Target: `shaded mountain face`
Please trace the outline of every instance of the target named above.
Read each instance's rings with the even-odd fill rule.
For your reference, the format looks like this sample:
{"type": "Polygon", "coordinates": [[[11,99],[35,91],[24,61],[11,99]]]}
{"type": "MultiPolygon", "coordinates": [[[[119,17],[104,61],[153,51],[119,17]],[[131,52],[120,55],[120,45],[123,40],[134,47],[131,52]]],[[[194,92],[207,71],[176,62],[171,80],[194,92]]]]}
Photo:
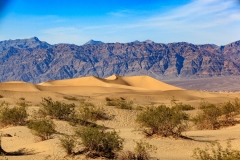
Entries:
{"type": "Polygon", "coordinates": [[[0,42],[0,81],[21,80],[23,81],[37,83],[49,80],[58,79],[62,79],[86,76],[91,75],[101,77],[107,77],[114,74],[123,75],[148,75],[158,79],[174,79],[220,76],[239,75],[240,71],[240,41],[235,42],[224,46],[218,46],[210,44],[202,45],[195,45],[185,42],[164,44],[151,42],[112,43],[100,44],[91,44],[80,46],[69,44],[63,44],[51,45],[34,37],[34,38],[18,40],[10,40],[0,42]]]}
{"type": "Polygon", "coordinates": [[[91,40],[87,42],[83,45],[96,44],[104,44],[104,42],[100,41],[91,40]]]}

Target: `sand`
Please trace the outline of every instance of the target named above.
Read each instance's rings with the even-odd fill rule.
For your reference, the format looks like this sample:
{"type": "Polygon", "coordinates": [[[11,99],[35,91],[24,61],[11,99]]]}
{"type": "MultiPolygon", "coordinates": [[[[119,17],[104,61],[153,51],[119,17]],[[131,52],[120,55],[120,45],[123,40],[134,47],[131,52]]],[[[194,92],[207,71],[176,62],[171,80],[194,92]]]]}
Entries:
{"type": "MultiPolygon", "coordinates": [[[[43,97],[50,97],[54,100],[62,101],[68,103],[74,103],[79,104],[79,102],[65,99],[64,97],[74,97],[91,102],[98,106],[103,107],[106,113],[114,118],[107,120],[97,121],[98,124],[106,126],[111,130],[119,131],[119,135],[124,139],[124,149],[133,150],[135,141],[145,140],[158,148],[156,152],[151,154],[152,159],[175,160],[192,160],[193,149],[197,147],[203,148],[209,142],[217,140],[225,147],[228,139],[231,139],[233,148],[240,149],[240,125],[238,125],[218,130],[188,130],[183,134],[195,140],[178,139],[155,137],[147,138],[140,132],[136,130],[137,126],[135,122],[136,116],[140,111],[136,110],[123,110],[110,106],[106,106],[105,98],[122,98],[133,101],[135,106],[139,105],[143,106],[164,104],[171,105],[171,100],[175,100],[179,102],[190,104],[198,108],[200,102],[204,100],[213,103],[221,103],[234,100],[236,98],[240,98],[240,92],[235,92],[231,93],[207,92],[191,90],[187,90],[167,84],[147,76],[123,76],[113,75],[106,78],[91,77],[86,77],[62,80],[56,80],[45,82],[38,84],[32,84],[19,81],[15,81],[0,83],[0,103],[4,101],[8,102],[13,107],[18,101],[24,101],[30,105],[28,108],[30,114],[31,110],[36,110],[41,106],[40,103],[43,97]]],[[[39,160],[44,159],[49,155],[54,159],[59,159],[65,155],[64,151],[59,146],[59,142],[58,137],[64,134],[74,134],[74,128],[64,121],[54,120],[57,127],[58,134],[55,134],[53,139],[42,141],[35,137],[26,126],[9,126],[1,129],[1,132],[10,134],[14,137],[2,137],[2,145],[3,149],[9,152],[23,149],[33,154],[25,156],[9,156],[8,159],[33,159],[39,160]]],[[[188,112],[191,114],[196,114],[197,110],[188,112]]],[[[84,158],[79,156],[78,159],[84,158]]]]}

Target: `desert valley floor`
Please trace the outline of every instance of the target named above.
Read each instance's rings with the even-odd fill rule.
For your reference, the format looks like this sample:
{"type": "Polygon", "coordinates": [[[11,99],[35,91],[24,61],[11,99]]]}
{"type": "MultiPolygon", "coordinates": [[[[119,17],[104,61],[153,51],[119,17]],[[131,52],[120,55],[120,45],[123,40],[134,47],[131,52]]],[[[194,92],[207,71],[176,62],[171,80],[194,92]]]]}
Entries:
{"type": "MultiPolygon", "coordinates": [[[[42,106],[40,104],[43,97],[50,97],[55,101],[61,101],[67,103],[74,103],[78,105],[80,101],[72,100],[68,100],[63,97],[73,97],[79,100],[84,100],[92,103],[99,107],[103,107],[106,113],[114,118],[107,120],[99,120],[96,123],[117,131],[124,140],[124,150],[132,150],[134,145],[134,141],[144,140],[157,147],[157,151],[151,154],[152,159],[171,160],[189,160],[194,159],[192,156],[194,148],[204,148],[208,142],[217,141],[223,146],[226,146],[226,143],[230,138],[233,149],[240,149],[240,123],[234,126],[218,129],[220,130],[196,130],[193,126],[182,134],[194,140],[183,139],[163,138],[155,136],[147,139],[142,133],[136,130],[137,126],[135,122],[136,116],[140,111],[135,109],[129,110],[119,109],[113,106],[106,106],[106,97],[113,98],[123,98],[127,101],[133,101],[134,106],[142,105],[143,107],[152,105],[156,106],[161,104],[165,104],[171,107],[171,100],[194,106],[197,109],[190,111],[185,111],[191,115],[195,115],[198,111],[198,108],[201,101],[205,101],[216,104],[232,101],[236,98],[240,98],[240,92],[207,92],[192,90],[187,90],[170,85],[146,76],[120,76],[114,75],[107,78],[87,77],[62,80],[56,80],[45,82],[38,84],[32,84],[19,81],[4,82],[0,84],[0,103],[4,101],[10,104],[10,106],[14,106],[16,102],[23,101],[29,104],[28,109],[29,114],[42,106]]],[[[30,155],[20,156],[7,156],[8,160],[22,159],[41,160],[50,155],[52,159],[58,159],[66,155],[59,146],[59,141],[58,137],[62,134],[74,134],[74,128],[65,121],[54,120],[57,127],[58,134],[55,134],[52,139],[44,141],[39,141],[26,126],[11,126],[5,127],[0,130],[2,134],[9,134],[13,137],[2,137],[2,148],[6,151],[10,152],[22,149],[28,150],[34,153],[30,155]]],[[[80,155],[74,159],[85,159],[80,155]]]]}

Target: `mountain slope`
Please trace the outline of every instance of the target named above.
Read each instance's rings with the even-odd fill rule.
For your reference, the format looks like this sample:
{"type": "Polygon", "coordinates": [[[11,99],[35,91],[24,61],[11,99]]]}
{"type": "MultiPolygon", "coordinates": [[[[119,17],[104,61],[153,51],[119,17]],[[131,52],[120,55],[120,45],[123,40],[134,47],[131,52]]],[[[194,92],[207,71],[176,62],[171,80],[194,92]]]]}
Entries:
{"type": "Polygon", "coordinates": [[[158,79],[188,78],[239,75],[240,71],[240,41],[234,42],[224,46],[218,46],[210,44],[200,45],[196,45],[184,42],[164,44],[151,42],[112,43],[100,44],[91,44],[80,46],[69,44],[63,44],[51,45],[34,37],[29,39],[4,41],[0,42],[0,81],[18,80],[35,83],[51,80],[71,78],[87,76],[106,77],[116,74],[121,75],[148,75],[158,79]]]}

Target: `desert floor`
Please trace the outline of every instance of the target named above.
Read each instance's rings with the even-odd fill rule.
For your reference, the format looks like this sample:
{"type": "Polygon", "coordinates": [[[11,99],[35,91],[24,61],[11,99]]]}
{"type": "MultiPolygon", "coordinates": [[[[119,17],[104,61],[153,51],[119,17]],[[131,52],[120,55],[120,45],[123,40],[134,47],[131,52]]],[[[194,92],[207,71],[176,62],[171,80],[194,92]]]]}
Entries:
{"type": "MultiPolygon", "coordinates": [[[[29,104],[28,109],[29,115],[33,111],[41,107],[40,103],[43,97],[50,97],[55,101],[62,101],[62,102],[79,104],[79,102],[63,98],[69,96],[95,104],[96,106],[103,107],[106,112],[114,118],[107,120],[97,121],[97,123],[119,132],[119,134],[124,140],[124,150],[133,150],[136,141],[144,140],[157,147],[157,151],[151,154],[152,159],[171,160],[191,160],[194,148],[204,148],[208,142],[218,141],[222,146],[226,146],[226,143],[230,138],[233,149],[240,149],[240,125],[219,129],[221,130],[197,130],[192,127],[183,134],[194,140],[166,138],[157,137],[147,138],[140,132],[136,130],[137,126],[135,122],[136,115],[141,111],[137,110],[130,110],[118,109],[113,106],[106,106],[106,97],[113,98],[118,98],[123,97],[124,99],[133,101],[134,106],[140,105],[143,106],[165,104],[171,106],[171,100],[174,99],[178,102],[192,105],[197,109],[192,111],[186,111],[191,115],[197,114],[199,103],[204,100],[216,104],[234,100],[236,98],[240,98],[240,92],[234,92],[230,93],[226,92],[207,92],[191,90],[187,90],[169,85],[146,76],[141,76],[123,77],[114,75],[107,78],[86,77],[64,80],[58,80],[50,81],[39,84],[33,84],[15,81],[0,83],[0,103],[4,101],[13,106],[22,99],[29,104]]],[[[9,126],[1,129],[2,134],[8,133],[13,137],[2,137],[2,147],[6,152],[16,151],[22,148],[32,154],[21,156],[12,156],[0,157],[0,159],[24,159],[36,160],[45,159],[49,155],[52,157],[48,159],[59,159],[65,156],[64,152],[59,146],[59,142],[58,137],[62,134],[74,134],[74,128],[65,121],[54,120],[57,126],[58,134],[55,134],[53,139],[42,141],[36,138],[26,126],[9,126]]],[[[84,156],[78,156],[74,159],[84,159],[84,156]]]]}

